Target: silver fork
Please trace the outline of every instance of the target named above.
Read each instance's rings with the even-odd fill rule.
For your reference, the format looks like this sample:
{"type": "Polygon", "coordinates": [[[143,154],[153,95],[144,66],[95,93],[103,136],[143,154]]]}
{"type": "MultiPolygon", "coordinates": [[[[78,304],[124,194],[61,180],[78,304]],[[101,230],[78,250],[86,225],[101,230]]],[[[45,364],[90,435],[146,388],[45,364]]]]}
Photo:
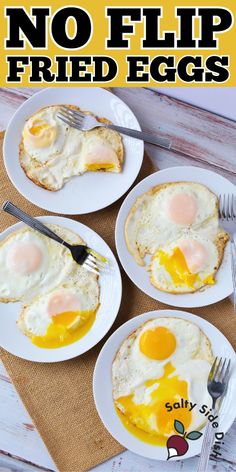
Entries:
{"type": "MultiPolygon", "coordinates": [[[[225,358],[222,362],[222,358],[218,359],[216,356],[208,377],[207,388],[209,393],[212,398],[212,414],[216,413],[216,403],[218,399],[224,395],[227,389],[228,382],[230,374],[230,370],[231,360],[225,358]]],[[[214,435],[214,430],[211,423],[209,421],[204,434],[204,435],[198,467],[196,472],[205,472],[209,461],[209,457],[213,443],[214,435]]]]}
{"type": "Polygon", "coordinates": [[[57,116],[66,124],[81,131],[88,131],[93,129],[97,127],[104,127],[118,132],[144,141],[167,149],[171,149],[171,141],[168,139],[160,137],[157,137],[151,134],[132,129],[111,124],[104,123],[96,120],[96,118],[91,115],[82,113],[67,106],[61,106],[59,112],[57,116]]]}
{"type": "Polygon", "coordinates": [[[27,225],[31,227],[35,230],[59,243],[68,248],[71,252],[73,258],[78,264],[83,266],[87,270],[96,274],[99,274],[99,271],[104,269],[109,262],[102,256],[92,249],[85,245],[72,245],[66,242],[50,229],[37,219],[32,217],[24,212],[9,201],[6,201],[2,207],[3,210],[13,216],[22,221],[27,225]]]}
{"type": "Polygon", "coordinates": [[[234,239],[234,234],[236,227],[235,223],[236,221],[235,197],[234,194],[224,194],[219,196],[219,216],[222,225],[224,229],[228,232],[230,236],[231,254],[231,264],[233,287],[233,299],[234,311],[236,311],[236,249],[234,239]]]}

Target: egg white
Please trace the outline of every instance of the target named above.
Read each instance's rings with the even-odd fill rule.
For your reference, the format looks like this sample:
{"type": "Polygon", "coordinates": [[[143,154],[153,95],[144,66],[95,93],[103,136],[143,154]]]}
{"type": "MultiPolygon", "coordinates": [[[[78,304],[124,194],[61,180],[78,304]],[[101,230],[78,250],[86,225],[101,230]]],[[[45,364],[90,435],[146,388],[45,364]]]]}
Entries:
{"type": "Polygon", "coordinates": [[[151,395],[161,384],[165,366],[170,362],[175,370],[167,376],[170,378],[176,377],[180,380],[187,382],[188,394],[188,401],[198,404],[196,408],[192,410],[192,418],[189,430],[200,430],[206,420],[199,412],[200,405],[204,404],[211,405],[211,398],[207,390],[207,380],[213,360],[213,356],[210,341],[197,325],[186,320],[172,317],[165,317],[147,321],[141,326],[125,340],[120,347],[113,362],[112,370],[113,397],[116,407],[125,415],[127,414],[125,404],[121,402],[121,397],[132,395],[133,409],[133,415],[130,421],[134,424],[138,424],[140,428],[145,431],[162,434],[159,429],[156,419],[155,412],[147,414],[143,408],[152,404],[153,400],[151,395]],[[153,360],[147,357],[140,351],[139,344],[140,338],[145,331],[154,328],[158,326],[163,326],[169,329],[174,335],[176,339],[176,348],[172,355],[163,361],[159,361],[153,360]],[[153,384],[149,386],[145,385],[147,380],[154,380],[153,384]]]}
{"type": "MultiPolygon", "coordinates": [[[[37,184],[52,191],[58,191],[69,180],[74,176],[81,175],[89,170],[86,161],[88,153],[94,152],[96,159],[96,149],[102,146],[110,152],[112,156],[112,165],[106,169],[100,169],[111,172],[120,172],[122,168],[123,157],[124,151],[121,136],[115,131],[104,128],[98,128],[85,132],[71,127],[58,118],[60,107],[59,105],[50,106],[38,111],[25,123],[22,134],[23,138],[20,147],[20,163],[27,176],[37,184]],[[30,131],[35,123],[41,123],[55,132],[54,138],[47,147],[40,145],[40,139],[31,136],[30,131]]],[[[100,160],[97,161],[99,166],[100,160]]]]}
{"type": "Polygon", "coordinates": [[[153,285],[160,290],[172,293],[187,293],[196,291],[208,284],[207,280],[215,275],[221,261],[221,255],[218,248],[217,237],[214,242],[210,239],[202,237],[200,232],[187,232],[184,236],[174,241],[159,248],[159,249],[168,256],[172,255],[175,248],[178,248],[182,241],[190,240],[196,240],[205,248],[206,256],[203,265],[197,274],[197,279],[191,287],[186,283],[177,284],[172,278],[170,274],[161,263],[157,252],[153,257],[149,268],[150,274],[150,280],[153,285]]]}
{"type": "Polygon", "coordinates": [[[134,257],[137,263],[141,265],[145,265],[144,257],[148,254],[154,254],[159,247],[174,240],[179,239],[186,229],[193,229],[196,231],[202,231],[215,235],[218,225],[218,221],[217,198],[208,188],[203,185],[192,182],[178,182],[160,185],[152,189],[139,197],[131,208],[126,221],[125,228],[125,236],[128,249],[134,257]],[[167,213],[167,206],[169,198],[182,192],[184,192],[197,200],[197,213],[194,223],[190,225],[179,225],[170,220],[167,213]]]}
{"type": "Polygon", "coordinates": [[[142,384],[147,380],[160,378],[164,372],[164,367],[167,362],[171,362],[176,367],[185,363],[188,359],[197,358],[202,355],[205,360],[211,359],[211,352],[208,340],[197,325],[182,319],[171,317],[161,317],[145,323],[133,333],[123,342],[118,351],[114,360],[112,368],[113,390],[113,395],[115,399],[121,396],[125,396],[131,394],[135,388],[142,384]],[[176,339],[176,348],[172,355],[167,359],[161,361],[150,359],[141,352],[139,344],[140,338],[145,331],[159,326],[163,326],[169,329],[174,335],[176,339]]]}
{"type": "Polygon", "coordinates": [[[46,237],[36,232],[29,228],[24,228],[13,233],[5,240],[0,244],[0,300],[5,301],[13,301],[28,300],[38,293],[44,293],[48,290],[62,281],[71,270],[72,262],[72,258],[68,256],[68,251],[65,247],[46,237]],[[8,261],[8,256],[17,244],[27,242],[32,243],[39,247],[43,255],[42,262],[39,268],[34,272],[27,274],[22,274],[18,273],[9,266],[8,261]]]}
{"type": "Polygon", "coordinates": [[[28,336],[44,336],[52,320],[48,312],[48,306],[50,299],[55,293],[62,292],[69,292],[79,299],[81,313],[86,312],[91,312],[96,310],[99,304],[99,285],[96,276],[84,270],[82,276],[83,280],[81,282],[81,277],[75,272],[70,275],[70,280],[43,296],[41,295],[32,300],[30,304],[26,305],[22,308],[18,322],[18,325],[22,332],[28,336]]]}

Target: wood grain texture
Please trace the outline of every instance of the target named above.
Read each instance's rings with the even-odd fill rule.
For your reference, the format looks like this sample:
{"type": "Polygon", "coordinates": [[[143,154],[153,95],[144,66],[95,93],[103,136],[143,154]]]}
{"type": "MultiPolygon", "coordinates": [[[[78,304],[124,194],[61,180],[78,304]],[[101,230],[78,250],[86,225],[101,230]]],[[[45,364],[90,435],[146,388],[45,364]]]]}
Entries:
{"type": "MultiPolygon", "coordinates": [[[[150,145],[146,146],[149,154],[160,169],[176,165],[194,165],[214,170],[236,183],[235,151],[236,147],[236,123],[203,110],[186,104],[150,89],[116,88],[112,91],[127,103],[136,115],[143,129],[172,139],[177,152],[170,152],[150,145]]],[[[55,470],[54,464],[20,400],[2,365],[0,363],[0,472],[22,472],[55,470]]],[[[127,451],[121,455],[95,468],[95,472],[149,472],[153,471],[168,472],[192,472],[196,469],[197,458],[171,463],[166,463],[144,459],[127,451]]],[[[36,92],[38,88],[0,88],[0,129],[5,129],[15,110],[28,98],[36,92]]],[[[225,438],[222,452],[223,460],[219,462],[210,461],[208,472],[232,472],[236,470],[236,421],[225,438]]]]}
{"type": "Polygon", "coordinates": [[[156,160],[157,164],[160,169],[176,165],[194,165],[209,168],[225,176],[236,184],[235,150],[236,148],[236,123],[232,121],[201,109],[192,106],[149,89],[136,89],[134,94],[133,88],[116,88],[112,91],[126,102],[130,107],[137,117],[143,130],[149,131],[171,139],[176,152],[170,152],[151,145],[146,145],[146,148],[152,158],[156,160]]]}

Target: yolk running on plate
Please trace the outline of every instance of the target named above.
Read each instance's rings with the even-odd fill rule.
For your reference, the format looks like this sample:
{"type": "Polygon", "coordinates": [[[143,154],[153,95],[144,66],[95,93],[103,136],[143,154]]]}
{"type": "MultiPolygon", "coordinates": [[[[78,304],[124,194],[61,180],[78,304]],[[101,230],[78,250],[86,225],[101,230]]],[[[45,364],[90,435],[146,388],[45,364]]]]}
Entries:
{"type": "Polygon", "coordinates": [[[191,273],[188,267],[184,256],[181,250],[178,247],[174,249],[172,254],[170,255],[161,250],[157,252],[156,258],[158,257],[161,265],[163,265],[166,271],[171,275],[173,282],[177,285],[186,285],[192,288],[198,279],[198,275],[191,273]]]}
{"type": "Polygon", "coordinates": [[[52,321],[48,327],[46,334],[43,336],[33,336],[31,339],[32,343],[39,347],[46,348],[56,348],[68,345],[77,341],[83,337],[89,331],[93,324],[95,320],[96,316],[96,311],[89,311],[85,312],[68,312],[62,313],[52,317],[52,321]]]}
{"type": "Polygon", "coordinates": [[[160,326],[151,330],[147,330],[141,335],[139,345],[140,343],[140,348],[141,352],[151,359],[158,360],[162,360],[166,359],[175,351],[176,345],[176,339],[174,335],[165,327],[160,326]]]}
{"type": "Polygon", "coordinates": [[[175,433],[174,425],[174,421],[179,419],[183,424],[186,431],[192,422],[192,413],[187,409],[174,409],[168,412],[165,405],[168,402],[172,404],[182,398],[188,399],[188,383],[184,380],[180,380],[177,375],[169,377],[175,370],[171,363],[167,363],[164,369],[164,373],[162,377],[158,379],[146,381],[145,386],[149,388],[155,384],[158,386],[150,393],[150,402],[139,404],[134,402],[134,394],[127,396],[118,398],[115,402],[118,415],[126,429],[141,440],[148,443],[163,446],[166,442],[168,436],[175,433]],[[117,404],[121,405],[123,413],[118,408],[117,404]],[[157,431],[153,428],[155,423],[157,431]]]}
{"type": "Polygon", "coordinates": [[[110,163],[95,163],[93,164],[87,164],[86,166],[87,170],[92,171],[103,170],[101,169],[111,170],[115,168],[114,164],[110,163]]]}
{"type": "Polygon", "coordinates": [[[210,285],[214,285],[215,283],[214,277],[211,275],[208,276],[203,280],[204,284],[210,285]]]}

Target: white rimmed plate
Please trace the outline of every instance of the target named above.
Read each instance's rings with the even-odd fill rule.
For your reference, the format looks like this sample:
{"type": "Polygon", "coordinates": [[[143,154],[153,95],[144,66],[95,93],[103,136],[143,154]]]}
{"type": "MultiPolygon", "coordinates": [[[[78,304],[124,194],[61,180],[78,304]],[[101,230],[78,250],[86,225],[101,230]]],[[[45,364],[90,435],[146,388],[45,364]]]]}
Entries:
{"type": "MultiPolygon", "coordinates": [[[[117,315],[120,305],[122,291],[121,278],[119,268],[115,258],[109,247],[99,235],[85,225],[71,219],[54,216],[46,216],[38,218],[46,224],[55,224],[63,226],[79,234],[88,245],[107,258],[110,262],[110,270],[106,272],[101,273],[99,280],[101,292],[100,297],[100,306],[97,313],[95,322],[89,332],[81,339],[74,343],[64,347],[53,349],[43,349],[36,346],[31,343],[30,339],[22,334],[16,325],[16,321],[19,315],[21,303],[0,303],[0,345],[9,352],[24,359],[37,362],[54,362],[66,360],[82,354],[90,349],[98,343],[105,335],[112,325],[117,315]]],[[[24,225],[21,222],[6,229],[0,236],[0,242],[12,232],[24,225]]]]}
{"type": "MultiPolygon", "coordinates": [[[[167,450],[165,447],[153,446],[141,441],[127,431],[121,422],[115,410],[112,397],[112,380],[111,375],[112,363],[117,351],[124,339],[128,336],[142,324],[148,320],[162,316],[167,317],[177,317],[185,319],[198,325],[210,339],[214,355],[231,358],[234,363],[234,365],[225,398],[223,399],[219,425],[219,431],[226,433],[232,424],[236,415],[235,406],[236,384],[235,352],[231,345],[221,332],[215,327],[204,319],[190,313],[174,310],[161,310],[159,311],[152,311],[133,318],[121,326],[108,340],[99,354],[95,368],[93,382],[93,390],[96,407],[99,415],[103,423],[112,436],[123,446],[131,451],[147,458],[160,460],[164,461],[167,460],[167,450]]],[[[181,459],[185,459],[200,453],[203,436],[198,440],[189,442],[189,450],[181,459]]],[[[171,461],[180,459],[176,457],[171,459],[171,461]]],[[[201,401],[199,407],[201,407],[201,401]]]]}
{"type": "Polygon", "coordinates": [[[231,272],[230,251],[229,245],[226,247],[223,261],[216,275],[216,284],[206,288],[205,290],[189,294],[172,294],[161,291],[154,287],[150,282],[148,273],[145,268],[138,265],[133,257],[129,252],[126,244],[124,231],[125,221],[132,206],[138,197],[146,192],[155,186],[163,183],[179,181],[188,181],[200,183],[207,186],[211,190],[218,195],[225,193],[235,193],[235,186],[229,181],[223,177],[211,171],[200,168],[188,166],[170,168],[154,173],[147,177],[134,187],[124,201],[121,207],[117,218],[115,234],[117,251],[123,267],[133,283],[149,296],[166,304],[177,307],[199,307],[209,305],[219,301],[230,295],[233,291],[231,272]]]}
{"type": "Polygon", "coordinates": [[[144,146],[143,142],[127,136],[123,136],[124,149],[125,153],[123,170],[120,174],[101,172],[88,172],[81,176],[75,177],[65,184],[63,188],[56,192],[51,192],[39,187],[26,177],[19,163],[19,144],[24,123],[27,118],[42,107],[54,104],[72,104],[93,112],[99,116],[109,118],[114,124],[140,130],[139,123],[130,108],[121,100],[113,94],[101,88],[84,88],[48,88],[37,93],[21,105],[14,115],[9,124],[5,136],[3,150],[5,166],[9,177],[16,188],[25,198],[40,207],[52,212],[62,214],[81,214],[90,213],[108,206],[121,197],[130,187],[138,175],[143,159],[144,146]]]}

